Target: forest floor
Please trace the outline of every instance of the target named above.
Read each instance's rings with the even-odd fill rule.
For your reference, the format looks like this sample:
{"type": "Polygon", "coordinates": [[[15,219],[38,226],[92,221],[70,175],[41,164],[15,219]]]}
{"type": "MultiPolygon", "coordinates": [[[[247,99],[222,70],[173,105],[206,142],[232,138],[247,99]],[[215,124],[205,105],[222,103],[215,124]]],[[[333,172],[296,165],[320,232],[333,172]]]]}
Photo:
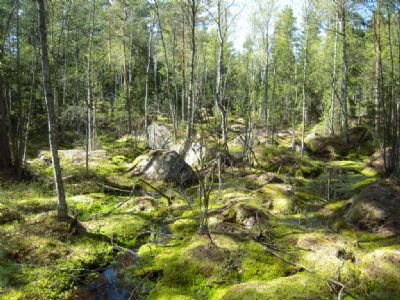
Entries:
{"type": "MultiPolygon", "coordinates": [[[[194,186],[182,193],[168,185],[153,182],[163,193],[173,197],[170,207],[164,197],[139,181],[140,177],[133,175],[129,171],[135,158],[147,151],[142,144],[127,137],[117,139],[101,136],[101,150],[93,151],[90,156],[90,173],[85,172],[85,152],[77,148],[60,151],[70,214],[77,216],[85,231],[72,230],[70,225],[56,221],[56,206],[49,153],[44,150],[28,162],[34,176],[31,180],[19,183],[10,181],[2,183],[0,189],[0,299],[249,299],[400,299],[400,239],[395,222],[387,222],[387,214],[382,218],[382,207],[373,202],[365,216],[357,216],[354,210],[360,198],[375,195],[377,200],[397,197],[399,185],[395,178],[383,179],[381,171],[374,167],[371,146],[364,144],[344,152],[338,151],[337,142],[325,147],[332,152],[327,158],[327,152],[314,150],[324,141],[308,141],[310,152],[303,157],[289,150],[290,138],[285,132],[277,135],[277,145],[258,145],[253,148],[259,166],[227,168],[222,175],[222,186],[217,179],[210,196],[209,220],[210,236],[197,234],[200,211],[196,198],[198,188],[194,186]],[[140,193],[128,194],[133,186],[139,186],[140,193]]],[[[240,147],[232,147],[232,152],[241,152],[240,147]]],[[[391,211],[399,210],[398,204],[391,211]]]]}

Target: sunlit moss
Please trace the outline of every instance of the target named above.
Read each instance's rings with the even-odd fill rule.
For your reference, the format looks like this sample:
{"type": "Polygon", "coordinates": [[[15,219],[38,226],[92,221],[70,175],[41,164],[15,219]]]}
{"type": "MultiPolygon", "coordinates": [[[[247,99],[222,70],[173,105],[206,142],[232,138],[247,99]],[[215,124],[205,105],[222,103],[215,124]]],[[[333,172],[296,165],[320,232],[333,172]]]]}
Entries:
{"type": "Polygon", "coordinates": [[[322,299],[329,298],[330,292],[325,280],[321,280],[316,274],[299,273],[293,276],[279,278],[269,281],[252,281],[245,283],[235,285],[225,290],[225,292],[216,299],[226,300],[236,299],[234,300],[251,299],[315,299],[316,297],[322,299]]]}

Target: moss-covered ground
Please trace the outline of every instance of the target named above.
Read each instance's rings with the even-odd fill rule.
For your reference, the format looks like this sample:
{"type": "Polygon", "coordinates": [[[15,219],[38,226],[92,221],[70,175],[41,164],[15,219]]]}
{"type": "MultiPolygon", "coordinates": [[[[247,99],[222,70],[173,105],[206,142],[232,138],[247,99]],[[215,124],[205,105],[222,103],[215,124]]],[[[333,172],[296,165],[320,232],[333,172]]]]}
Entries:
{"type": "MultiPolygon", "coordinates": [[[[84,149],[60,150],[70,215],[78,219],[84,230],[74,231],[68,223],[58,222],[56,218],[56,199],[53,190],[51,166],[48,162],[49,152],[41,151],[41,157],[33,156],[29,163],[32,179],[21,183],[3,182],[0,189],[0,299],[95,299],[98,291],[104,288],[104,270],[114,269],[117,277],[117,285],[127,292],[125,298],[144,299],[337,299],[339,294],[345,299],[400,299],[400,237],[379,235],[360,230],[346,222],[345,217],[353,195],[358,193],[367,185],[379,180],[381,174],[367,165],[370,157],[350,154],[327,161],[307,154],[303,157],[289,150],[289,138],[284,134],[277,136],[278,146],[255,146],[254,151],[257,162],[250,167],[227,168],[222,175],[222,182],[215,181],[210,197],[209,212],[210,236],[198,233],[200,214],[196,185],[183,192],[161,183],[152,183],[174,199],[170,207],[165,199],[128,172],[132,161],[145,151],[142,141],[126,137],[118,139],[101,137],[102,148],[90,154],[90,170],[86,172],[84,149]],[[239,216],[245,208],[264,218],[246,227],[239,216]],[[267,183],[262,174],[274,174],[279,180],[267,183]],[[133,185],[137,187],[134,193],[128,194],[133,185]]],[[[232,149],[239,153],[242,149],[237,146],[232,149]]]]}

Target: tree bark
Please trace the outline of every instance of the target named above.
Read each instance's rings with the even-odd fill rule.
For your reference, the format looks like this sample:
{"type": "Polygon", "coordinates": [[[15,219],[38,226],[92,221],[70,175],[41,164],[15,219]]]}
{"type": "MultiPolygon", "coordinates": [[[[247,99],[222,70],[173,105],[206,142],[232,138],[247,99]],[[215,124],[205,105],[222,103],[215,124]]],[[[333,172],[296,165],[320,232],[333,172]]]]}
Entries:
{"type": "Polygon", "coordinates": [[[185,120],[186,100],[186,70],[185,51],[185,18],[183,15],[182,28],[182,83],[181,102],[181,117],[183,121],[185,120]]]}
{"type": "Polygon", "coordinates": [[[170,79],[169,72],[170,68],[169,63],[168,56],[164,35],[163,27],[160,14],[159,13],[158,5],[157,0],[155,0],[154,3],[154,10],[157,17],[159,27],[160,31],[161,41],[162,42],[164,58],[166,66],[166,73],[167,89],[167,93],[168,103],[170,111],[171,116],[171,120],[173,124],[174,131],[174,135],[176,138],[177,134],[177,124],[176,120],[175,107],[174,109],[175,104],[172,101],[170,93],[170,79]]]}
{"type": "Polygon", "coordinates": [[[398,144],[397,128],[398,122],[397,108],[395,96],[395,89],[394,66],[393,44],[392,39],[391,8],[389,3],[387,3],[387,18],[388,34],[388,38],[390,61],[390,90],[389,94],[390,96],[388,124],[388,128],[387,129],[390,141],[391,141],[391,148],[390,155],[389,170],[387,171],[394,173],[399,167],[398,144]]]}
{"type": "Polygon", "coordinates": [[[347,51],[347,45],[346,22],[346,8],[347,0],[342,0],[341,5],[341,14],[342,36],[342,44],[343,42],[342,49],[343,68],[342,85],[342,97],[344,130],[344,143],[347,144],[348,142],[348,105],[347,101],[348,93],[348,84],[349,74],[348,70],[347,51]]]}
{"type": "Polygon", "coordinates": [[[189,7],[190,12],[191,28],[191,58],[190,67],[189,90],[189,95],[187,101],[187,118],[186,137],[185,144],[180,154],[184,157],[190,146],[193,132],[194,115],[195,93],[195,74],[196,48],[196,24],[198,5],[198,0],[190,0],[189,7]]]}
{"type": "MultiPolygon", "coordinates": [[[[308,52],[308,24],[305,24],[306,28],[305,29],[305,40],[303,64],[303,85],[302,90],[303,94],[302,113],[302,125],[301,146],[301,154],[303,157],[304,153],[304,146],[305,130],[306,120],[307,98],[307,92],[306,88],[307,74],[308,52]]],[[[307,18],[306,22],[308,22],[308,15],[307,18]]]]}
{"type": "Polygon", "coordinates": [[[151,62],[152,44],[153,28],[154,24],[152,22],[150,30],[149,28],[148,50],[148,59],[146,68],[145,85],[145,90],[144,109],[144,125],[145,133],[148,141],[148,83],[150,67],[151,62]]]}
{"type": "Polygon", "coordinates": [[[49,62],[47,44],[47,32],[46,19],[45,0],[37,0],[39,13],[39,33],[41,46],[42,74],[45,101],[46,105],[48,123],[49,141],[52,158],[55,185],[58,199],[58,217],[60,220],[64,220],[68,218],[67,209],[67,203],[65,197],[64,186],[58,153],[57,130],[57,116],[56,116],[52,85],[49,70],[49,62]]]}
{"type": "MultiPolygon", "coordinates": [[[[7,119],[9,114],[7,104],[6,87],[3,74],[0,67],[0,170],[9,170],[13,168],[13,164],[11,155],[9,133],[9,128],[7,119]]],[[[16,10],[17,6],[16,3],[8,16],[3,34],[0,41],[0,63],[2,62],[4,53],[4,47],[8,34],[10,28],[11,20],[16,10]]]]}
{"type": "Polygon", "coordinates": [[[0,170],[6,170],[12,168],[12,161],[10,147],[6,117],[7,119],[7,108],[6,103],[5,90],[2,75],[0,72],[0,170]]]}
{"type": "Polygon", "coordinates": [[[227,14],[224,0],[217,0],[217,22],[219,45],[219,53],[217,66],[216,89],[216,102],[217,106],[220,111],[221,115],[221,123],[222,137],[223,143],[224,159],[229,159],[228,141],[227,130],[227,113],[226,106],[224,102],[225,100],[223,94],[223,86],[222,82],[224,78],[225,73],[224,56],[224,51],[225,43],[227,35],[228,26],[227,21],[227,14]]]}
{"type": "Polygon", "coordinates": [[[128,115],[128,133],[131,134],[132,132],[133,127],[132,122],[132,104],[130,96],[130,76],[129,67],[130,63],[128,53],[128,44],[126,40],[128,38],[127,36],[128,16],[128,9],[127,4],[128,3],[124,2],[124,23],[125,21],[124,28],[123,45],[124,67],[124,76],[125,98],[125,102],[128,115]]]}
{"type": "Polygon", "coordinates": [[[335,101],[335,97],[336,81],[337,73],[336,75],[337,61],[337,54],[338,34],[338,16],[335,21],[335,34],[334,49],[333,64],[332,79],[331,98],[330,109],[329,130],[330,135],[334,135],[334,119],[335,105],[334,107],[335,101]]]}

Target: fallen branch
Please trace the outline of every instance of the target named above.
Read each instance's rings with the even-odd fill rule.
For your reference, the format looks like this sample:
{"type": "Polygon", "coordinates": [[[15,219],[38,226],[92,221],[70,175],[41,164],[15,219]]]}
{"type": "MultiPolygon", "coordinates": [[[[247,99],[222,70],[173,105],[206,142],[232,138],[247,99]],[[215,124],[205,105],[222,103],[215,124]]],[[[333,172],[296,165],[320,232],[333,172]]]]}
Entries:
{"type": "Polygon", "coordinates": [[[276,257],[286,263],[290,265],[295,266],[310,273],[315,273],[315,271],[311,270],[306,267],[302,265],[288,260],[274,251],[266,247],[263,247],[265,251],[276,257]]]}
{"type": "Polygon", "coordinates": [[[99,183],[98,184],[107,189],[113,191],[121,192],[130,194],[132,191],[127,190],[114,187],[105,185],[106,184],[99,183]]]}
{"type": "Polygon", "coordinates": [[[173,197],[169,197],[169,196],[165,194],[161,191],[146,181],[141,178],[138,180],[143,183],[152,189],[156,192],[163,197],[167,199],[169,207],[171,204],[172,206],[172,204],[171,200],[172,202],[173,197]]]}
{"type": "Polygon", "coordinates": [[[125,253],[129,253],[133,256],[136,256],[137,254],[137,253],[130,249],[120,246],[116,244],[111,240],[111,244],[113,248],[119,251],[121,251],[125,253]]]}
{"type": "Polygon", "coordinates": [[[107,216],[111,214],[112,212],[126,203],[131,200],[135,190],[136,186],[137,185],[133,185],[131,191],[129,191],[129,197],[125,200],[121,202],[113,208],[107,212],[103,214],[103,216],[107,216]]]}
{"type": "Polygon", "coordinates": [[[332,284],[333,284],[337,287],[339,287],[338,298],[338,300],[342,300],[343,296],[343,293],[346,291],[347,287],[347,286],[340,282],[336,280],[330,279],[327,280],[329,287],[330,287],[329,283],[332,284]]]}

